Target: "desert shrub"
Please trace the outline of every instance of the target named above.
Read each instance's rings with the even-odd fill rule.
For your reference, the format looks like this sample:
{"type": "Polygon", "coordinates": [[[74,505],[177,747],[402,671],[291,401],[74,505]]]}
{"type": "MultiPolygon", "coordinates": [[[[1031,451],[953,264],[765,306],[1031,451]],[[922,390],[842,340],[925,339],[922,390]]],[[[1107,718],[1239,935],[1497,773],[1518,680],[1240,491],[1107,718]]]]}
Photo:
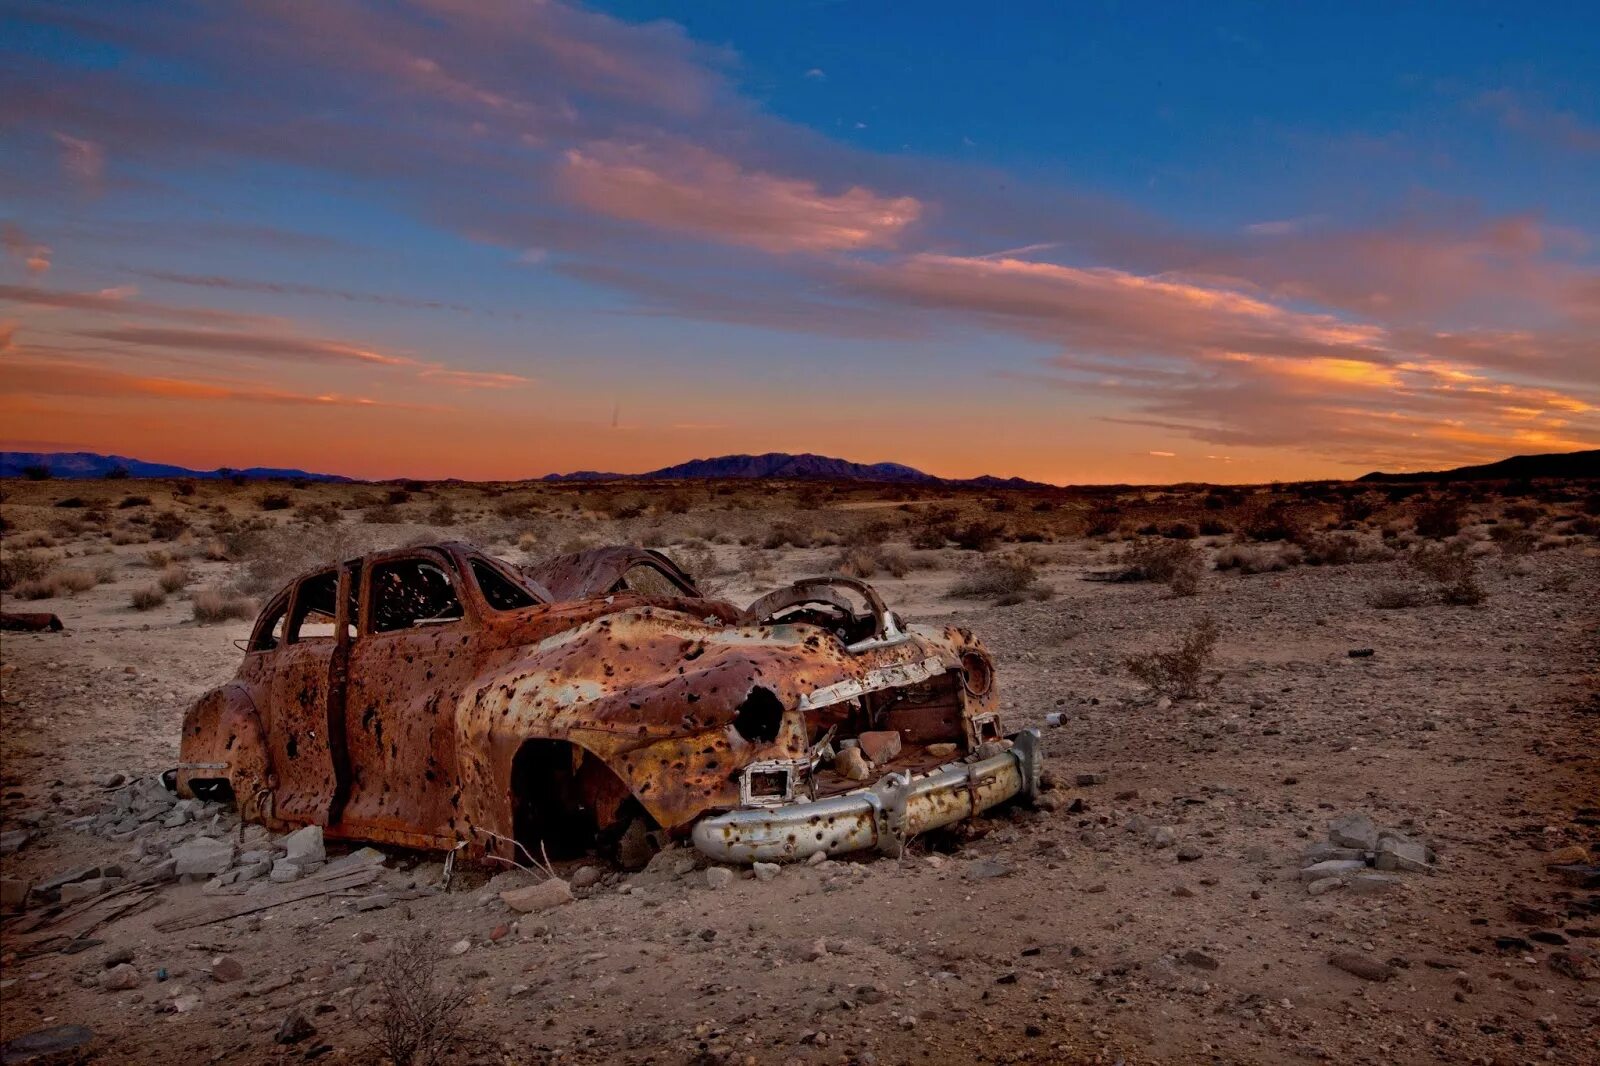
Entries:
{"type": "Polygon", "coordinates": [[[1236,570],[1245,575],[1284,571],[1299,563],[1301,557],[1291,548],[1270,548],[1246,545],[1233,545],[1219,549],[1215,557],[1214,566],[1218,571],[1236,570]]]}
{"type": "Polygon", "coordinates": [[[1160,535],[1168,539],[1181,540],[1192,540],[1199,534],[1195,527],[1185,522],[1176,522],[1160,530],[1160,535]]]}
{"type": "Polygon", "coordinates": [[[1411,568],[1434,584],[1436,591],[1444,602],[1457,605],[1470,605],[1482,602],[1486,594],[1478,580],[1477,564],[1467,553],[1463,545],[1457,543],[1448,545],[1422,546],[1415,550],[1409,561],[1411,568]]]}
{"type": "Polygon", "coordinates": [[[262,495],[258,501],[261,511],[274,511],[290,509],[293,502],[291,497],[286,493],[270,493],[262,495]]]}
{"type": "Polygon", "coordinates": [[[395,506],[386,503],[372,506],[365,509],[362,515],[364,523],[371,524],[389,525],[398,524],[402,521],[402,516],[395,506]]]}
{"type": "Polygon", "coordinates": [[[458,521],[458,514],[456,508],[447,500],[440,499],[429,511],[427,519],[430,524],[441,526],[452,526],[458,521]]]}
{"type": "Polygon", "coordinates": [[[1341,522],[1347,524],[1356,524],[1366,521],[1376,512],[1377,504],[1371,497],[1364,495],[1347,498],[1341,503],[1339,515],[1341,522]]]}
{"type": "Polygon", "coordinates": [[[0,557],[0,590],[10,590],[23,583],[37,580],[45,574],[51,561],[48,555],[39,552],[6,550],[0,557]]]}
{"type": "Polygon", "coordinates": [[[355,1018],[367,1031],[372,1045],[367,1054],[398,1066],[439,1066],[459,1053],[480,1050],[485,1043],[470,1027],[471,990],[463,984],[441,985],[437,975],[439,948],[431,932],[423,931],[398,936],[387,950],[369,966],[364,977],[365,993],[356,1003],[355,1018]]]}
{"type": "Polygon", "coordinates": [[[99,564],[94,571],[97,584],[108,584],[116,581],[120,575],[120,571],[116,564],[110,562],[99,564]]]}
{"type": "Polygon", "coordinates": [[[952,534],[951,526],[946,525],[929,523],[920,526],[912,531],[910,537],[910,543],[913,548],[924,550],[936,550],[944,547],[950,541],[952,534]]]}
{"type": "Polygon", "coordinates": [[[986,560],[960,577],[950,588],[948,594],[953,597],[969,598],[996,597],[1005,604],[1016,603],[1029,598],[1047,598],[1051,593],[1039,584],[1038,568],[1031,559],[1020,555],[1005,555],[986,560]]]}
{"type": "Polygon", "coordinates": [[[887,545],[877,550],[877,563],[894,578],[902,578],[908,575],[916,566],[916,560],[905,550],[896,545],[887,545]]]}
{"type": "Polygon", "coordinates": [[[73,567],[54,570],[46,578],[55,583],[59,592],[79,593],[94,588],[99,582],[95,572],[84,568],[73,567]]]}
{"type": "Polygon", "coordinates": [[[342,511],[332,503],[320,502],[300,505],[295,512],[295,516],[298,521],[307,524],[317,523],[327,525],[338,524],[343,518],[342,511]]]}
{"type": "Polygon", "coordinates": [[[147,611],[163,605],[166,600],[166,594],[159,586],[153,585],[135,590],[130,599],[130,606],[134,609],[140,611],[147,611]]]}
{"type": "Polygon", "coordinates": [[[187,568],[179,564],[172,564],[162,569],[157,578],[157,583],[163,591],[170,594],[175,593],[188,585],[192,581],[192,576],[187,568]]]}
{"type": "Polygon", "coordinates": [[[1276,501],[1271,504],[1250,514],[1241,526],[1241,531],[1248,539],[1259,542],[1289,541],[1296,542],[1304,537],[1304,527],[1284,501],[1276,501]]]}
{"type": "Polygon", "coordinates": [[[1309,537],[1304,547],[1303,559],[1306,564],[1314,566],[1328,565],[1333,566],[1364,562],[1378,561],[1388,557],[1387,551],[1371,544],[1358,536],[1348,533],[1336,533],[1309,537]]]}
{"type": "Polygon", "coordinates": [[[802,527],[792,522],[779,521],[772,524],[762,540],[762,546],[770,550],[779,549],[786,546],[805,548],[813,546],[816,540],[815,534],[811,529],[802,527]]]}
{"type": "Polygon", "coordinates": [[[254,618],[259,608],[256,600],[250,597],[232,594],[212,587],[195,591],[192,601],[193,615],[196,622],[202,624],[215,624],[232,620],[248,620],[254,618]]]}
{"type": "Polygon", "coordinates": [[[67,509],[82,508],[87,505],[83,498],[76,496],[70,496],[55,502],[54,507],[67,509]]]}
{"type": "Polygon", "coordinates": [[[405,488],[397,488],[387,491],[385,498],[385,502],[390,505],[398,505],[406,503],[411,499],[412,492],[405,488]]]}
{"type": "Polygon", "coordinates": [[[613,496],[603,500],[596,506],[600,512],[612,520],[621,521],[637,518],[645,513],[646,505],[644,501],[636,497],[613,496]]]}
{"type": "Polygon", "coordinates": [[[665,495],[659,502],[657,507],[660,512],[671,514],[686,514],[692,509],[693,501],[688,493],[680,490],[673,490],[665,495]]]}
{"type": "Polygon", "coordinates": [[[1538,536],[1529,528],[1502,524],[1491,527],[1489,531],[1490,540],[1497,544],[1503,554],[1510,556],[1528,554],[1535,550],[1538,542],[1538,536]]]}
{"type": "Polygon", "coordinates": [[[1414,520],[1414,531],[1420,536],[1432,539],[1442,539],[1454,536],[1461,531],[1462,519],[1462,507],[1459,501],[1449,497],[1441,497],[1424,503],[1418,510],[1414,520]]]}
{"type": "Polygon", "coordinates": [[[23,580],[16,583],[9,589],[11,596],[16,599],[31,601],[55,598],[61,591],[56,582],[47,577],[40,577],[23,580]]]}
{"type": "Polygon", "coordinates": [[[1123,662],[1128,672],[1157,695],[1175,700],[1193,699],[1207,686],[1219,633],[1216,622],[1207,615],[1198,620],[1175,649],[1129,656],[1123,662]]]}
{"type": "Polygon", "coordinates": [[[1160,539],[1146,539],[1133,542],[1120,550],[1118,562],[1127,569],[1126,579],[1140,579],[1163,583],[1170,582],[1180,571],[1200,569],[1201,564],[1201,551],[1189,541],[1172,541],[1160,539]]]}
{"type": "Polygon", "coordinates": [[[174,492],[177,497],[193,497],[196,493],[196,485],[191,481],[181,481],[174,485],[174,492]]]}
{"type": "Polygon", "coordinates": [[[1226,523],[1216,518],[1208,517],[1201,520],[1198,527],[1199,534],[1203,536],[1216,536],[1225,535],[1232,532],[1232,528],[1226,523]]]}
{"type": "Polygon", "coordinates": [[[959,549],[971,551],[989,552],[998,544],[1005,527],[979,519],[975,519],[954,531],[951,538],[959,549]]]}
{"type": "Polygon", "coordinates": [[[1530,503],[1518,503],[1506,507],[1503,512],[1506,519],[1528,525],[1532,525],[1546,514],[1545,508],[1539,505],[1530,503]]]}
{"type": "Polygon", "coordinates": [[[22,467],[21,472],[24,478],[31,481],[42,481],[51,479],[53,474],[49,467],[41,464],[31,464],[22,467]]]}
{"type": "Polygon", "coordinates": [[[130,509],[140,507],[151,506],[151,501],[150,497],[141,495],[130,495],[123,498],[118,505],[119,509],[130,509]]]}
{"type": "Polygon", "coordinates": [[[866,547],[846,547],[835,560],[834,569],[846,576],[861,578],[870,578],[878,572],[878,560],[875,552],[866,547]]]}
{"type": "Polygon", "coordinates": [[[149,528],[151,539],[166,541],[176,540],[189,530],[189,523],[185,518],[172,511],[159,511],[150,519],[149,528]]]}
{"type": "Polygon", "coordinates": [[[1368,604],[1377,609],[1402,609],[1420,606],[1424,601],[1424,597],[1414,585],[1403,583],[1390,583],[1381,585],[1370,594],[1367,600],[1368,604]]]}

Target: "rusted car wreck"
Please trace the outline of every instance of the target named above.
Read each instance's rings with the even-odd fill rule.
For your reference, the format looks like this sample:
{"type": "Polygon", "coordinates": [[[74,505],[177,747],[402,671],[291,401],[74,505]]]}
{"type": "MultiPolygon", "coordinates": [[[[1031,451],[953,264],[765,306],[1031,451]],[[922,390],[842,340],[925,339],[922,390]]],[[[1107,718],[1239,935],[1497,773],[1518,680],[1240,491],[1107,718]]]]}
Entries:
{"type": "Polygon", "coordinates": [[[909,837],[1036,791],[1041,759],[1035,731],[1003,735],[992,658],[964,627],[905,626],[865,582],[835,576],[797,582],[744,608],[700,595],[691,578],[659,553],[615,547],[561,558],[523,573],[465,544],[443,543],[378,553],[300,576],[267,604],[252,630],[236,677],[201,697],[185,718],[175,786],[185,796],[232,796],[244,817],[278,829],[316,823],[331,837],[510,856],[511,841],[558,856],[596,847],[634,853],[651,836],[690,837],[698,849],[724,862],[777,861],[870,848],[896,853],[909,837]]]}

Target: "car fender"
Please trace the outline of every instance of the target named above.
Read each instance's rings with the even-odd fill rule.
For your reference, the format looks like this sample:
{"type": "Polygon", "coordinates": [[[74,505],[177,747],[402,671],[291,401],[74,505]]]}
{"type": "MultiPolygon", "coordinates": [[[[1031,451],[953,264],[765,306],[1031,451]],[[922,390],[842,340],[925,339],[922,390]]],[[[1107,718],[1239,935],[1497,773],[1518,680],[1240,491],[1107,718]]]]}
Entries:
{"type": "Polygon", "coordinates": [[[271,790],[276,785],[270,768],[264,728],[247,686],[232,681],[204,694],[185,715],[177,776],[177,789],[180,796],[193,797],[192,781],[225,778],[232,789],[240,814],[246,820],[271,820],[271,790]]]}

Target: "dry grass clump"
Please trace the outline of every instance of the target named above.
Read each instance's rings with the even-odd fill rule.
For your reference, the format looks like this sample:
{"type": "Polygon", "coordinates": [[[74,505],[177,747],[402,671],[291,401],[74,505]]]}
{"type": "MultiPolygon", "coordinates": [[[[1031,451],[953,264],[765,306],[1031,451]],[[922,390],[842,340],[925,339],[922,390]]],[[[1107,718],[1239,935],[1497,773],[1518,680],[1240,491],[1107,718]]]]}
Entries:
{"type": "Polygon", "coordinates": [[[52,558],[44,553],[32,551],[11,551],[8,544],[7,550],[0,554],[0,590],[10,590],[23,583],[33,581],[43,577],[52,562],[52,558]]]}
{"type": "Polygon", "coordinates": [[[438,946],[431,932],[424,931],[398,936],[386,951],[367,968],[364,979],[365,995],[356,1005],[356,1019],[369,1033],[373,1060],[385,1060],[396,1066],[438,1066],[460,1053],[484,1051],[486,1041],[472,1031],[470,1024],[471,989],[460,983],[442,987],[437,977],[438,946]]]}
{"type": "Polygon", "coordinates": [[[960,598],[981,598],[994,597],[997,606],[1007,606],[1031,600],[1048,599],[1054,591],[1040,584],[1038,568],[1034,559],[1021,555],[1007,555],[986,560],[957,580],[949,589],[948,596],[960,598]]]}
{"type": "Polygon", "coordinates": [[[1490,527],[1489,532],[1490,540],[1498,546],[1502,554],[1508,556],[1528,555],[1539,547],[1539,536],[1529,527],[1506,524],[1501,524],[1490,527]]]}
{"type": "Polygon", "coordinates": [[[67,594],[74,594],[87,591],[101,582],[96,571],[77,567],[52,569],[40,575],[25,578],[9,586],[10,594],[18,599],[32,601],[48,599],[67,594]]]}
{"type": "Polygon", "coordinates": [[[1419,536],[1431,539],[1443,539],[1455,536],[1460,532],[1463,519],[1463,508],[1461,502],[1449,497],[1441,497],[1426,502],[1417,510],[1414,522],[1414,529],[1419,536]]]}
{"type": "Polygon", "coordinates": [[[157,583],[164,592],[170,594],[175,593],[187,586],[192,581],[192,576],[189,570],[180,564],[173,563],[163,568],[157,578],[157,583]]]}
{"type": "Polygon", "coordinates": [[[1148,687],[1155,695],[1175,700],[1195,699],[1216,678],[1210,672],[1220,631],[1211,616],[1202,616],[1175,649],[1130,656],[1123,661],[1129,673],[1148,687]]]}
{"type": "Polygon", "coordinates": [[[896,545],[884,545],[879,547],[859,546],[844,548],[834,562],[834,569],[843,575],[865,579],[873,577],[881,571],[897,578],[906,577],[917,565],[917,561],[908,551],[896,545]]]}
{"type": "Polygon", "coordinates": [[[1220,571],[1236,570],[1243,574],[1257,574],[1283,571],[1300,564],[1303,557],[1299,549],[1293,545],[1286,545],[1275,548],[1247,545],[1233,545],[1219,549],[1214,560],[1214,568],[1220,571]]]}
{"type": "Polygon", "coordinates": [[[1388,551],[1352,533],[1342,532],[1309,537],[1304,546],[1302,560],[1309,566],[1333,566],[1382,561],[1390,557],[1388,551]]]}
{"type": "Polygon", "coordinates": [[[260,497],[258,502],[261,511],[269,511],[288,510],[294,502],[288,493],[267,493],[260,497]]]}
{"type": "Polygon", "coordinates": [[[1120,580],[1146,580],[1167,584],[1172,588],[1174,595],[1187,596],[1197,593],[1204,566],[1203,554],[1195,544],[1186,539],[1143,539],[1126,546],[1119,554],[1119,562],[1125,569],[1120,580]]]}
{"type": "Polygon", "coordinates": [[[1369,595],[1367,603],[1374,608],[1388,610],[1414,608],[1422,605],[1425,599],[1419,590],[1413,585],[1402,583],[1389,583],[1378,587],[1369,595]]]}
{"type": "Polygon", "coordinates": [[[970,551],[985,552],[993,550],[999,543],[1004,533],[1004,526],[978,519],[957,528],[950,537],[959,549],[970,551]]]}
{"type": "Polygon", "coordinates": [[[130,606],[134,609],[140,611],[147,611],[161,606],[165,603],[167,595],[159,586],[153,585],[135,590],[130,599],[130,606]]]}
{"type": "Polygon", "coordinates": [[[216,624],[232,620],[248,620],[254,618],[258,611],[257,601],[251,597],[231,594],[215,588],[207,588],[195,591],[192,601],[194,620],[201,624],[216,624]]]}
{"type": "Polygon", "coordinates": [[[769,550],[774,550],[789,546],[800,548],[808,548],[814,546],[817,539],[815,531],[808,527],[803,527],[794,522],[781,521],[771,524],[761,542],[761,546],[769,550]]]}
{"type": "Polygon", "coordinates": [[[1412,555],[1409,561],[1411,568],[1431,582],[1443,602],[1455,605],[1472,605],[1480,603],[1486,598],[1486,593],[1479,582],[1477,564],[1468,554],[1464,546],[1458,542],[1445,545],[1419,547],[1412,555]]]}

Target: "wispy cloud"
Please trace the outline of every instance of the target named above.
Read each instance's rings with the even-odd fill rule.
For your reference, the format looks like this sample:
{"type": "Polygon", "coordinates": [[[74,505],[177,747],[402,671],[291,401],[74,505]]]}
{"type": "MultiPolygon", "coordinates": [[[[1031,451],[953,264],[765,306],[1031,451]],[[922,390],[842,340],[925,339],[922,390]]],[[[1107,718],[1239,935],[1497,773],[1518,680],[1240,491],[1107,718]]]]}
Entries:
{"type": "Polygon", "coordinates": [[[257,357],[394,367],[416,366],[415,360],[340,342],[260,332],[212,329],[203,330],[136,326],[78,331],[81,336],[119,343],[171,349],[183,349],[257,357]]]}
{"type": "Polygon", "coordinates": [[[1585,121],[1574,113],[1547,106],[1508,89],[1481,92],[1474,101],[1476,106],[1493,114],[1507,129],[1561,149],[1581,153],[1600,153],[1600,126],[1585,121]]]}
{"type": "Polygon", "coordinates": [[[161,270],[139,270],[133,272],[136,276],[172,284],[201,288],[284,296],[306,296],[333,299],[351,303],[369,304],[421,310],[445,310],[471,314],[485,312],[462,304],[439,300],[357,291],[343,288],[291,282],[257,280],[210,274],[201,275],[161,270]]]}
{"type": "Polygon", "coordinates": [[[51,248],[31,238],[19,227],[12,223],[0,224],[0,250],[23,264],[31,274],[43,274],[50,269],[52,252],[51,248]]]}

